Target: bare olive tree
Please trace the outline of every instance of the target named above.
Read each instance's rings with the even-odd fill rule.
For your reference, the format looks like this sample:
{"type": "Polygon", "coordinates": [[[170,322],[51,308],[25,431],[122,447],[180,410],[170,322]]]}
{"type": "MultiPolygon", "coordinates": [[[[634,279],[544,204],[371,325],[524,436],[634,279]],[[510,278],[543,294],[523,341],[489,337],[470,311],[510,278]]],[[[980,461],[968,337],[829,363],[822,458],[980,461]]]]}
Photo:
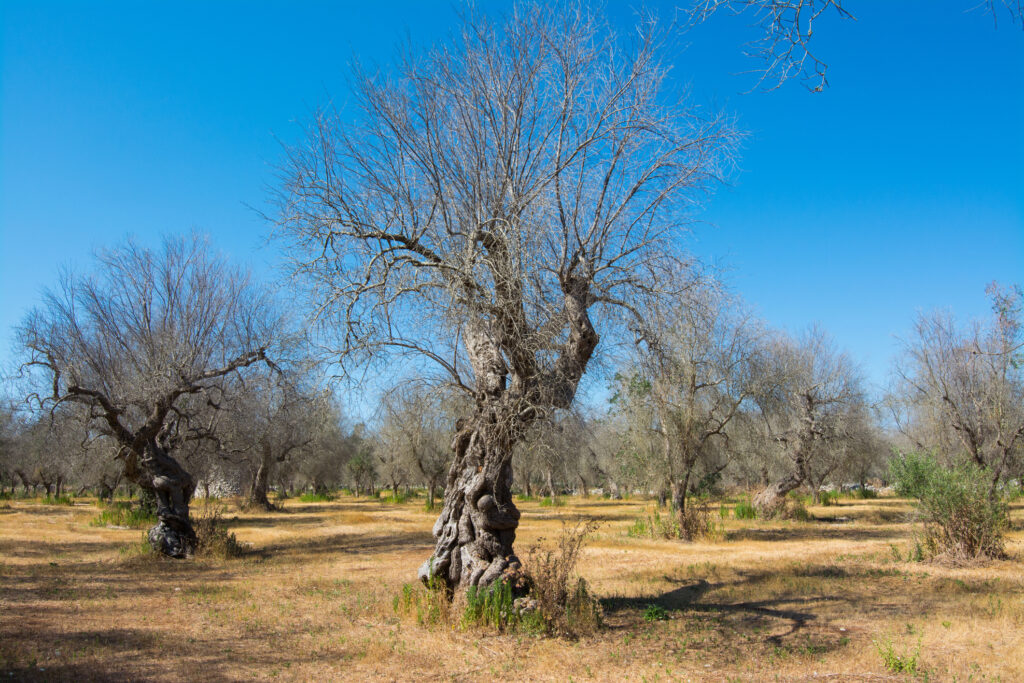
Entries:
{"type": "Polygon", "coordinates": [[[621,407],[632,416],[632,429],[651,430],[661,445],[655,467],[663,485],[668,485],[675,508],[681,519],[686,515],[686,497],[696,483],[695,472],[702,471],[705,478],[719,476],[729,461],[730,424],[752,400],[757,390],[761,327],[739,303],[710,279],[703,279],[690,287],[668,307],[648,312],[633,368],[619,375],[625,379],[619,393],[621,407]]]}
{"type": "Polygon", "coordinates": [[[519,563],[512,548],[519,517],[510,495],[511,455],[525,428],[550,410],[569,407],[604,330],[621,329],[619,321],[657,293],[659,277],[674,260],[688,207],[722,171],[735,136],[725,120],[705,114],[666,89],[662,42],[654,25],[643,24],[621,41],[590,10],[533,5],[516,7],[498,24],[469,12],[449,45],[400,60],[393,76],[356,69],[353,102],[360,114],[347,120],[325,111],[314,120],[307,145],[291,150],[280,197],[279,232],[289,245],[296,274],[307,278],[318,317],[347,368],[404,352],[417,364],[431,362],[449,381],[472,397],[475,405],[452,440],[454,461],[447,477],[443,510],[435,526],[436,548],[419,575],[440,577],[450,589],[492,582],[519,563]]]}
{"type": "Polygon", "coordinates": [[[291,363],[279,363],[251,373],[248,377],[236,379],[231,392],[220,409],[223,414],[216,431],[218,450],[223,457],[244,464],[250,475],[247,497],[250,505],[272,511],[276,509],[269,501],[268,490],[277,468],[288,461],[303,457],[322,445],[325,435],[330,432],[335,415],[330,394],[319,386],[319,379],[310,363],[304,359],[291,363]]]}
{"type": "Polygon", "coordinates": [[[764,372],[765,381],[756,398],[769,439],[780,446],[788,466],[786,475],[758,493],[752,502],[762,516],[771,517],[778,513],[788,493],[810,480],[815,459],[830,456],[848,437],[852,423],[851,416],[857,416],[865,401],[861,376],[848,355],[837,350],[829,336],[818,327],[813,327],[796,340],[780,334],[767,345],[764,372]]]}
{"type": "Polygon", "coordinates": [[[83,276],[64,275],[57,289],[46,293],[43,305],[30,313],[18,329],[18,339],[27,357],[24,365],[47,388],[35,398],[52,409],[67,403],[81,404],[88,412],[89,425],[117,442],[126,478],[157,496],[159,523],[148,533],[151,544],[171,557],[186,557],[194,547],[195,535],[189,519],[189,503],[196,484],[174,456],[173,448],[202,426],[192,421],[182,407],[189,400],[219,401],[221,379],[248,366],[267,361],[267,351],[276,331],[268,296],[250,282],[248,277],[213,252],[205,238],[166,238],[157,252],[133,243],[99,253],[96,273],[83,276]]]}
{"type": "Polygon", "coordinates": [[[418,479],[428,490],[427,509],[433,509],[436,495],[451,464],[452,452],[450,448],[451,435],[456,421],[472,411],[472,407],[463,395],[431,389],[419,382],[404,382],[386,395],[381,406],[383,413],[379,434],[384,448],[395,455],[412,478],[418,479]]]}
{"type": "Polygon", "coordinates": [[[992,283],[987,290],[992,301],[993,315],[987,323],[976,322],[964,328],[959,327],[951,316],[939,313],[921,315],[916,322],[913,336],[905,343],[903,356],[896,369],[898,388],[905,410],[895,413],[902,430],[917,448],[938,451],[951,461],[965,459],[991,471],[993,495],[1004,478],[1021,475],[1024,468],[1024,328],[1022,320],[1024,298],[1019,287],[1003,289],[992,283]]]}

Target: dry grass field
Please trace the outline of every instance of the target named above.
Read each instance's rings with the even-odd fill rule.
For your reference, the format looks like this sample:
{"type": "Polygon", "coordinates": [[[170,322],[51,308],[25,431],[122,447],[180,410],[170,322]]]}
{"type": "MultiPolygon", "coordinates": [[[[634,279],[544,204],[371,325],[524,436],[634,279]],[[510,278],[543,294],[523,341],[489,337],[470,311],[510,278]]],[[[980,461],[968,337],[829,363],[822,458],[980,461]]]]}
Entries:
{"type": "Polygon", "coordinates": [[[392,601],[430,551],[433,514],[422,509],[422,500],[399,505],[343,497],[331,503],[304,504],[288,500],[283,514],[246,513],[229,506],[225,515],[238,538],[252,546],[252,553],[239,559],[167,561],[139,552],[142,531],[89,527],[98,510],[94,505],[52,506],[25,501],[0,503],[0,678],[8,680],[180,680],[203,681],[264,680],[447,680],[668,681],[857,680],[1024,681],[1024,537],[1021,505],[1014,507],[1008,559],[981,567],[952,567],[897,560],[910,546],[909,505],[901,500],[845,500],[838,506],[811,508],[818,521],[769,523],[726,519],[721,539],[704,543],[634,539],[625,530],[651,506],[643,501],[569,500],[560,508],[524,501],[518,548],[524,549],[541,538],[557,540],[563,520],[585,515],[603,523],[586,547],[579,569],[603,603],[605,626],[597,635],[576,640],[504,634],[453,624],[428,628],[394,612],[392,601]],[[644,619],[655,612],[668,619],[644,619]]]}

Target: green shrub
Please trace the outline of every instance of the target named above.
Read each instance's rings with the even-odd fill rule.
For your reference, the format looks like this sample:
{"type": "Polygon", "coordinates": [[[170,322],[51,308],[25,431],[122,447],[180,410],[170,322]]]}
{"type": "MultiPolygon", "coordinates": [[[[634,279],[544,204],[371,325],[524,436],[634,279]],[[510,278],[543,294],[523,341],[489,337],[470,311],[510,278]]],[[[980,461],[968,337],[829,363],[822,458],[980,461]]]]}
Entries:
{"type": "Polygon", "coordinates": [[[799,495],[790,494],[784,504],[778,515],[785,519],[790,519],[803,522],[812,521],[814,518],[807,509],[806,504],[807,497],[799,495]]]}
{"type": "Polygon", "coordinates": [[[54,505],[73,506],[74,504],[73,499],[68,494],[64,494],[57,496],[53,496],[47,495],[42,501],[43,504],[54,505]]]}
{"type": "Polygon", "coordinates": [[[643,614],[644,621],[648,622],[652,622],[664,620],[668,620],[669,618],[668,612],[660,606],[655,604],[648,604],[643,614]]]}
{"type": "Polygon", "coordinates": [[[334,496],[330,493],[326,491],[322,491],[320,492],[306,492],[300,495],[299,500],[305,503],[326,502],[330,502],[334,500],[334,496]]]}
{"type": "Polygon", "coordinates": [[[627,530],[627,536],[638,538],[681,538],[681,531],[678,516],[674,514],[670,508],[669,513],[663,516],[655,506],[650,515],[637,518],[627,530]]]}
{"type": "Polygon", "coordinates": [[[865,500],[878,498],[878,493],[876,490],[865,487],[862,487],[856,490],[856,496],[860,499],[865,499],[865,500]]]}
{"type": "Polygon", "coordinates": [[[839,496],[838,492],[832,491],[820,491],[819,498],[822,506],[832,506],[838,504],[839,496]]]}
{"type": "Polygon", "coordinates": [[[511,585],[506,580],[500,580],[485,587],[472,586],[467,590],[466,597],[467,601],[463,617],[463,624],[489,625],[500,631],[506,629],[515,618],[516,614],[513,605],[514,598],[511,585]]]}
{"type": "Polygon", "coordinates": [[[561,497],[555,496],[553,497],[545,497],[539,500],[539,507],[561,507],[565,505],[565,501],[561,497]]]}
{"type": "Polygon", "coordinates": [[[396,493],[389,491],[379,497],[380,503],[403,504],[409,499],[409,495],[401,491],[396,493]]]}
{"type": "Polygon", "coordinates": [[[125,527],[135,529],[144,529],[155,525],[158,521],[155,510],[150,510],[130,501],[116,501],[109,504],[97,503],[104,509],[90,522],[90,526],[101,527],[125,527]]]}
{"type": "Polygon", "coordinates": [[[951,469],[944,467],[930,454],[911,453],[895,458],[890,464],[890,473],[900,495],[916,498],[924,524],[924,547],[930,557],[941,556],[956,560],[1003,557],[1004,535],[1008,525],[1008,507],[998,496],[991,495],[991,474],[987,470],[966,462],[951,469]]]}
{"type": "Polygon", "coordinates": [[[740,500],[735,506],[733,510],[733,514],[736,519],[752,520],[757,518],[757,512],[755,508],[748,497],[740,500]]]}

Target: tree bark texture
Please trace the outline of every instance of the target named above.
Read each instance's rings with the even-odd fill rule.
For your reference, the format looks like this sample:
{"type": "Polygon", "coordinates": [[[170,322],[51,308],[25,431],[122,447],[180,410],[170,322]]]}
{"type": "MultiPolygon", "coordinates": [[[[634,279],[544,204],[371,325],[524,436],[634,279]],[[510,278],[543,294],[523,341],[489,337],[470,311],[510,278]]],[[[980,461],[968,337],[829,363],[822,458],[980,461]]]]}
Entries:
{"type": "Polygon", "coordinates": [[[419,579],[429,584],[432,580],[441,580],[449,592],[479,585],[488,585],[509,571],[519,570],[521,565],[512,548],[520,515],[513,502],[511,493],[512,473],[511,461],[513,442],[507,429],[478,414],[470,424],[457,432],[452,445],[456,456],[448,474],[442,511],[433,529],[436,544],[434,553],[419,569],[419,579]]]}
{"type": "Polygon", "coordinates": [[[755,495],[752,501],[752,505],[757,511],[759,517],[770,519],[776,516],[781,510],[784,505],[787,494],[802,484],[802,478],[795,473],[777,482],[766,487],[755,495]]]}
{"type": "Polygon", "coordinates": [[[195,490],[194,480],[166,450],[153,439],[147,443],[141,457],[127,468],[127,476],[142,488],[150,491],[156,496],[158,524],[148,531],[148,540],[152,547],[159,552],[173,558],[184,558],[194,554],[197,538],[189,518],[189,505],[195,490]]]}
{"type": "Polygon", "coordinates": [[[269,454],[264,454],[257,469],[250,487],[249,504],[270,511],[275,510],[274,506],[270,503],[267,494],[272,460],[269,454]]]}

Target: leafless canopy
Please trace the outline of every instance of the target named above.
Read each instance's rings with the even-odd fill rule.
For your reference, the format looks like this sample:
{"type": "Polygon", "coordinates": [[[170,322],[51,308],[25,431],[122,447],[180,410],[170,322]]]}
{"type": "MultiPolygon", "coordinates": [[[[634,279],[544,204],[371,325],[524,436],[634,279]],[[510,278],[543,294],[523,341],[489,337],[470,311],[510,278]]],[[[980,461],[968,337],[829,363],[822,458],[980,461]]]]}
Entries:
{"type": "Polygon", "coordinates": [[[448,587],[488,584],[519,565],[512,548],[519,517],[510,493],[513,448],[531,422],[570,405],[601,336],[617,328],[603,325],[609,315],[642,314],[644,302],[664,290],[689,206],[722,171],[735,135],[722,119],[706,116],[666,90],[660,33],[653,24],[644,24],[624,42],[588,11],[570,7],[533,5],[512,10],[500,25],[469,13],[452,42],[423,56],[407,55],[391,76],[356,70],[354,101],[361,111],[348,121],[329,111],[318,115],[306,145],[291,152],[280,200],[280,230],[291,246],[296,272],[310,283],[320,322],[337,335],[337,350],[348,366],[401,351],[435,362],[450,382],[475,398],[474,416],[461,424],[451,447],[455,454],[446,484],[444,508],[434,530],[438,546],[419,574],[428,583],[440,575],[448,587]]]}
{"type": "Polygon", "coordinates": [[[319,112],[304,146],[291,150],[280,197],[280,231],[290,246],[296,273],[308,277],[320,321],[338,333],[337,349],[348,366],[398,349],[435,361],[457,385],[468,387],[466,354],[477,384],[501,384],[511,374],[512,388],[536,402],[566,405],[598,335],[587,315],[594,309],[618,305],[633,308],[656,288],[661,269],[671,258],[689,205],[722,171],[735,135],[721,118],[706,115],[665,92],[658,31],[648,24],[626,44],[587,12],[532,6],[515,10],[501,26],[468,15],[454,41],[423,56],[406,55],[391,74],[355,70],[353,102],[360,112],[346,119],[334,111],[319,112]]]}
{"type": "Polygon", "coordinates": [[[1001,479],[1024,474],[1024,358],[1021,351],[1024,346],[1024,298],[1019,287],[1001,288],[993,283],[988,290],[993,306],[993,317],[987,324],[975,323],[961,328],[950,315],[939,312],[919,316],[912,337],[905,343],[903,356],[896,369],[898,389],[907,411],[894,413],[901,428],[917,447],[936,450],[953,460],[964,458],[991,471],[993,491],[1001,479]]]}
{"type": "Polygon", "coordinates": [[[689,14],[691,25],[705,21],[712,15],[722,10],[738,15],[751,11],[755,17],[754,21],[762,36],[749,44],[747,54],[765,63],[755,86],[773,90],[792,78],[798,78],[812,91],[819,92],[829,85],[826,76],[828,65],[812,52],[810,44],[816,22],[831,9],[840,17],[854,19],[853,15],[844,8],[842,0],[701,0],[694,5],[689,14]]]}
{"type": "MultiPolygon", "coordinates": [[[[844,0],[695,0],[687,11],[688,23],[690,27],[705,21],[713,15],[723,10],[734,15],[750,13],[754,18],[754,23],[761,36],[748,44],[748,55],[762,62],[764,66],[755,72],[760,75],[754,87],[773,91],[791,78],[797,78],[815,93],[828,87],[827,73],[828,65],[811,50],[810,42],[821,19],[829,14],[847,19],[856,19],[844,5],[850,5],[844,0]]],[[[1024,0],[979,0],[972,9],[982,9],[992,16],[996,24],[1003,9],[1012,21],[1024,27],[1024,0]]]]}

